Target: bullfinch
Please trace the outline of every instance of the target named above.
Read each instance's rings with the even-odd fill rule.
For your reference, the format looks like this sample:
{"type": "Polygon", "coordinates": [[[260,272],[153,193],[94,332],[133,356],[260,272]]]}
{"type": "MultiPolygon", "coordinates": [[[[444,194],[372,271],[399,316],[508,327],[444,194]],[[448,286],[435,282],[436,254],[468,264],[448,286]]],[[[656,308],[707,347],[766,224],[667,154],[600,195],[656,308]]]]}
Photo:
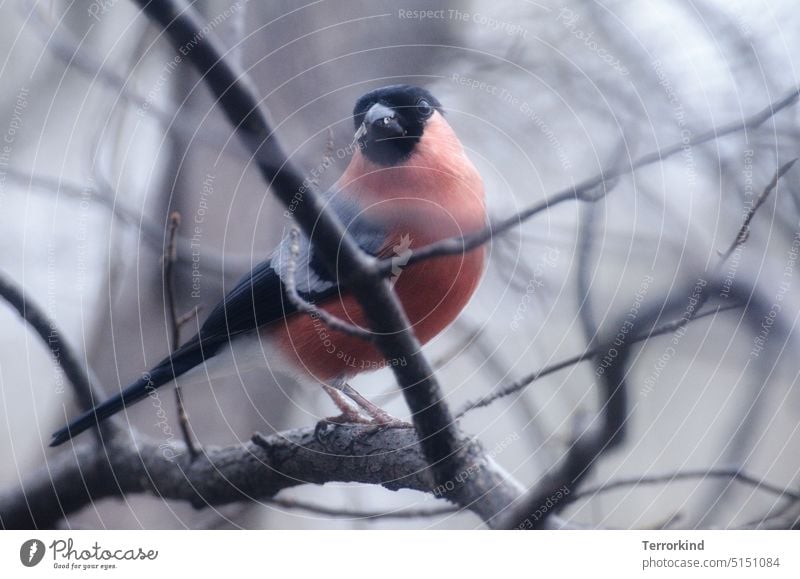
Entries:
{"type": "MultiPolygon", "coordinates": [[[[483,228],[487,223],[482,179],[444,116],[440,102],[425,89],[408,85],[392,85],[366,93],[356,103],[353,111],[355,134],[351,161],[339,180],[323,197],[363,250],[371,255],[392,260],[392,283],[419,340],[423,345],[447,327],[459,314],[475,291],[484,268],[485,253],[482,247],[461,255],[441,257],[402,267],[415,249],[448,237],[462,236],[483,228]]],[[[336,276],[318,260],[312,237],[286,236],[269,259],[260,263],[239,282],[210,313],[195,336],[121,392],[54,433],[50,446],[57,446],[180,377],[181,386],[193,376],[206,379],[215,377],[216,369],[235,364],[237,371],[258,367],[323,386],[347,420],[357,420],[359,407],[377,423],[388,420],[386,414],[348,386],[346,381],[360,373],[407,361],[386,359],[374,345],[353,334],[331,330],[315,312],[300,311],[287,293],[286,276],[291,274],[297,292],[306,301],[348,323],[367,329],[368,322],[353,295],[338,285],[336,276]]]]}

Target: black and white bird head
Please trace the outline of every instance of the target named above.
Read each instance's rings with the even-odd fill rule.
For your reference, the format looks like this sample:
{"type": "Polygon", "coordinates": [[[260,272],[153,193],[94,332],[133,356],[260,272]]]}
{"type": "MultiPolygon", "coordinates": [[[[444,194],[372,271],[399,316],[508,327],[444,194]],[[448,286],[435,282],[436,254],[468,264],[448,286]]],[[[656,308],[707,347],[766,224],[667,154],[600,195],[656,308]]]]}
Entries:
{"type": "Polygon", "coordinates": [[[410,85],[392,85],[368,92],[357,101],[353,113],[356,134],[354,140],[368,159],[377,164],[387,166],[398,164],[409,157],[423,136],[426,126],[437,113],[442,114],[441,104],[430,92],[422,88],[410,85]]]}

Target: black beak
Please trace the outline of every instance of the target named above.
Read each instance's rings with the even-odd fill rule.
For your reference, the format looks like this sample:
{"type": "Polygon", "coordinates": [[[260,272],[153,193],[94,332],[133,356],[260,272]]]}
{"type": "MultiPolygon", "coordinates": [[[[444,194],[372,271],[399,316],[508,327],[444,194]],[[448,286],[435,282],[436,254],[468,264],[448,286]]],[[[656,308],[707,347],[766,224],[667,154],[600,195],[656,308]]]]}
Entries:
{"type": "Polygon", "coordinates": [[[380,103],[376,103],[365,114],[363,126],[367,135],[369,140],[376,141],[402,137],[407,133],[398,121],[396,112],[392,109],[380,103]]]}

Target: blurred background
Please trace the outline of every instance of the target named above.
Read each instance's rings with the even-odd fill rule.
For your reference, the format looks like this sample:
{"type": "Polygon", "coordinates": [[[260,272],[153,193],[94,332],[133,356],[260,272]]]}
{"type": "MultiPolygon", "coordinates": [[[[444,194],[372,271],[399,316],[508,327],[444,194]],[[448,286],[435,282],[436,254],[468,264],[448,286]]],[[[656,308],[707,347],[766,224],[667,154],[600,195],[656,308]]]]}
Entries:
{"type": "MultiPolygon", "coordinates": [[[[800,52],[800,17],[793,2],[757,0],[498,2],[320,0],[308,3],[205,0],[194,4],[257,86],[287,152],[309,173],[316,167],[321,188],[334,183],[349,159],[337,153],[352,140],[351,106],[366,90],[398,82],[421,84],[435,93],[485,181],[491,216],[504,217],[611,167],[755,114],[800,85],[793,57],[800,52]]],[[[253,265],[266,257],[285,230],[286,220],[214,101],[189,64],[128,0],[77,2],[11,0],[0,8],[0,269],[28,290],[83,356],[110,394],[125,385],[168,353],[169,329],[161,261],[170,211],[181,213],[176,274],[178,311],[204,313],[253,265]]],[[[454,408],[553,362],[584,351],[600,335],[613,334],[631,308],[658,308],[667,298],[688,300],[687,286],[712,269],[736,236],[744,215],[781,165],[799,154],[798,108],[791,105],[761,125],[696,146],[614,181],[607,197],[594,204],[562,203],[492,242],[490,262],[477,295],[456,323],[426,347],[454,408]]],[[[586,485],[714,468],[740,469],[778,486],[798,489],[800,453],[797,335],[799,280],[794,273],[800,236],[800,190],[797,167],[788,173],[754,219],[750,236],[721,269],[729,290],[716,301],[749,300],[778,319],[765,335],[761,317],[734,310],[692,322],[683,333],[653,339],[633,352],[628,376],[632,411],[626,444],[598,462],[586,485]]],[[[799,515],[795,504],[727,478],[693,477],[593,494],[561,513],[574,524],[615,528],[791,526],[799,515]]],[[[524,391],[467,414],[462,424],[516,480],[529,489],[564,454],[575,417],[597,412],[596,367],[587,362],[548,376],[524,391]]],[[[50,433],[76,412],[73,395],[42,343],[7,306],[0,308],[0,485],[9,487],[63,449],[46,448],[50,433]]],[[[259,502],[198,510],[151,496],[99,502],[63,522],[72,528],[480,528],[479,519],[470,513],[411,520],[337,520],[259,502]]],[[[311,424],[335,411],[323,393],[270,382],[264,375],[237,375],[185,394],[193,432],[203,444],[232,444],[252,436],[311,424]]],[[[432,496],[350,484],[288,489],[280,497],[379,511],[436,505],[432,496]]],[[[396,416],[408,416],[389,370],[359,378],[352,385],[396,416]]],[[[124,417],[145,436],[164,439],[153,405],[143,401],[124,417]]],[[[170,417],[174,417],[173,394],[160,396],[170,417]]]]}

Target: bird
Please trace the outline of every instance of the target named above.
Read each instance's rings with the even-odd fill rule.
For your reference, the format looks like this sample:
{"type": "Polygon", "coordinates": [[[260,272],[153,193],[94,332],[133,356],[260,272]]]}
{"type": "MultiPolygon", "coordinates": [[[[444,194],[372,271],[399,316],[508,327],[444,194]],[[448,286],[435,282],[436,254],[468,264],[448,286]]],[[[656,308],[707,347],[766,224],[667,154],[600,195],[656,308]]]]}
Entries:
{"type": "MultiPolygon", "coordinates": [[[[448,327],[466,306],[479,285],[485,267],[486,249],[482,246],[462,254],[442,256],[404,266],[415,249],[446,238],[464,236],[482,229],[488,224],[483,181],[446,117],[441,103],[425,88],[399,83],[372,90],[357,99],[352,113],[354,133],[349,164],[334,185],[322,194],[325,205],[334,211],[363,251],[378,258],[392,259],[392,285],[420,343],[425,344],[448,327]]],[[[328,271],[315,249],[313,236],[286,234],[271,255],[246,274],[209,313],[198,333],[116,395],[92,408],[53,434],[50,446],[57,446],[153,393],[157,388],[179,381],[182,386],[194,375],[207,379],[233,361],[237,368],[257,367],[293,377],[302,383],[320,384],[340,411],[339,422],[391,423],[392,417],[349,387],[347,381],[359,374],[409,361],[387,360],[374,344],[353,334],[328,327],[319,316],[300,309],[287,293],[287,275],[292,275],[292,285],[303,301],[357,327],[369,329],[368,321],[353,294],[338,284],[336,272],[328,271]]]]}

